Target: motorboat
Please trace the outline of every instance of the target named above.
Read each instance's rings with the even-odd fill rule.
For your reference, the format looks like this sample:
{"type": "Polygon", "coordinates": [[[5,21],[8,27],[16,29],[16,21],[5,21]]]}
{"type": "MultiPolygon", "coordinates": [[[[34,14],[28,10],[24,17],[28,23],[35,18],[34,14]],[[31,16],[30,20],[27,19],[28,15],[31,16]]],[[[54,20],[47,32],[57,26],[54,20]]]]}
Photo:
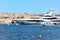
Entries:
{"type": "Polygon", "coordinates": [[[44,15],[43,17],[39,18],[40,17],[36,18],[36,17],[29,19],[14,19],[13,18],[12,23],[18,23],[22,25],[55,25],[60,23],[60,19],[57,18],[53,13],[54,10],[51,10],[45,14],[44,15]],[[59,23],[58,21],[59,19],[59,23]]]}

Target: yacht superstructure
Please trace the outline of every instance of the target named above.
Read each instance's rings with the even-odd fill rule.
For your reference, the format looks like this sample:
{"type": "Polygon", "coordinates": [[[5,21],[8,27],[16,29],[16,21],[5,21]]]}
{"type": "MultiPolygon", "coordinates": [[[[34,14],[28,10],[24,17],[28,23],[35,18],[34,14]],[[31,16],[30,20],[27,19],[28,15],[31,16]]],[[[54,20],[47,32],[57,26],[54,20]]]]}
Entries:
{"type": "Polygon", "coordinates": [[[56,17],[53,13],[54,10],[51,10],[40,19],[44,19],[44,23],[40,23],[43,25],[51,25],[54,24],[52,25],[60,24],[60,19],[56,17]],[[48,22],[48,20],[49,20],[49,21],[48,22]]]}

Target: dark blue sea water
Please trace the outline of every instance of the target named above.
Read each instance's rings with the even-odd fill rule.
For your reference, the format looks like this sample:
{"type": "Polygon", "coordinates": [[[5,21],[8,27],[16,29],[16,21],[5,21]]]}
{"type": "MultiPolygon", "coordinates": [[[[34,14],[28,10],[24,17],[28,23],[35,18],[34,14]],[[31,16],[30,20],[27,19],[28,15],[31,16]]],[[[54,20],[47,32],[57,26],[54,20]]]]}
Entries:
{"type": "Polygon", "coordinates": [[[60,26],[41,26],[39,25],[40,26],[36,25],[12,25],[14,24],[8,25],[4,24],[0,24],[0,40],[60,40],[60,26]],[[38,38],[38,35],[42,35],[42,38],[38,38]]]}

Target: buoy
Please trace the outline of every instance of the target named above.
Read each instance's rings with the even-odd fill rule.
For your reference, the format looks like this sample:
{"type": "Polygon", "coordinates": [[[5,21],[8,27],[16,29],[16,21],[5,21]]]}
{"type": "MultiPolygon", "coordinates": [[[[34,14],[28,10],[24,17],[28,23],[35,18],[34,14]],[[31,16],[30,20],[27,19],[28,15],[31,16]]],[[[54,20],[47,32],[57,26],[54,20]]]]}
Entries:
{"type": "Polygon", "coordinates": [[[42,36],[41,34],[37,36],[39,37],[37,38],[40,38],[41,40],[42,36]]]}

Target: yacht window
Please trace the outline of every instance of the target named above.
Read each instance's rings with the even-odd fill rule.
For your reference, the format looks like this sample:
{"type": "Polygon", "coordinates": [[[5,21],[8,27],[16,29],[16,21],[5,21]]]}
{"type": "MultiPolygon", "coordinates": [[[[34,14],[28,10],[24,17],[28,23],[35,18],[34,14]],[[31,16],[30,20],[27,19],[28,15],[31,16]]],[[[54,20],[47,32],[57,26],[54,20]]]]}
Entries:
{"type": "Polygon", "coordinates": [[[60,22],[60,20],[55,20],[52,22],[60,22]]]}
{"type": "Polygon", "coordinates": [[[35,22],[43,22],[43,20],[28,20],[26,21],[35,22]]]}
{"type": "Polygon", "coordinates": [[[42,18],[45,19],[58,19],[54,17],[55,18],[42,18]]]}
{"type": "Polygon", "coordinates": [[[58,19],[54,17],[55,18],[47,18],[50,19],[58,19]]]}
{"type": "Polygon", "coordinates": [[[41,22],[45,22],[42,20],[38,21],[41,22]]]}

